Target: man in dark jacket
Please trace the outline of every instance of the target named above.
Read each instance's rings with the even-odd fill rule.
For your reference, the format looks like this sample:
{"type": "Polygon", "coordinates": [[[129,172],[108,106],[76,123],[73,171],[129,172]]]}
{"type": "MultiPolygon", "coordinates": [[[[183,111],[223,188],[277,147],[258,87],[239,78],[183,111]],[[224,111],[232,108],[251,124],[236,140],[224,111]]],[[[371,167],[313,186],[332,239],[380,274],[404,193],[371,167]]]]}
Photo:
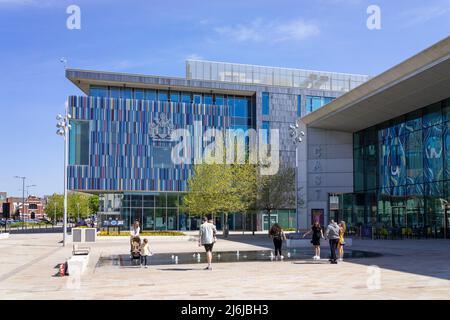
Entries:
{"type": "Polygon", "coordinates": [[[337,264],[337,260],[336,251],[339,239],[339,234],[340,230],[338,224],[333,220],[331,220],[326,230],[325,238],[329,239],[329,242],[331,252],[331,256],[330,260],[331,264],[337,264]]]}

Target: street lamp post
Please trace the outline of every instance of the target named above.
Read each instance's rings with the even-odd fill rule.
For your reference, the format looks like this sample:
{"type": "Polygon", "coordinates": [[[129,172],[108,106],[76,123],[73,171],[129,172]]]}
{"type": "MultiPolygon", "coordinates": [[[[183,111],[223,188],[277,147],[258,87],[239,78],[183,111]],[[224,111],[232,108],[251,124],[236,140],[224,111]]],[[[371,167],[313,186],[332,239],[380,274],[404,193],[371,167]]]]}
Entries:
{"type": "Polygon", "coordinates": [[[65,109],[65,116],[59,115],[55,118],[58,120],[57,127],[58,129],[56,133],[64,138],[64,205],[63,228],[63,246],[67,245],[66,244],[67,230],[67,179],[68,157],[68,149],[69,131],[71,127],[69,123],[71,116],[68,112],[68,105],[66,102],[65,109]]]}
{"type": "Polygon", "coordinates": [[[22,176],[15,176],[14,178],[22,179],[22,209],[20,212],[19,217],[22,223],[22,230],[24,227],[24,223],[23,218],[25,207],[25,183],[26,177],[22,176]]]}
{"type": "Polygon", "coordinates": [[[295,151],[296,155],[295,156],[295,200],[296,216],[297,214],[296,221],[296,232],[299,232],[299,223],[298,202],[298,148],[299,144],[303,141],[302,137],[304,137],[305,133],[301,130],[298,121],[293,125],[290,125],[290,135],[295,146],[295,151]]]}
{"type": "Polygon", "coordinates": [[[26,186],[27,190],[27,199],[29,196],[29,189],[30,187],[34,187],[38,186],[34,184],[32,185],[28,185],[26,186]]]}

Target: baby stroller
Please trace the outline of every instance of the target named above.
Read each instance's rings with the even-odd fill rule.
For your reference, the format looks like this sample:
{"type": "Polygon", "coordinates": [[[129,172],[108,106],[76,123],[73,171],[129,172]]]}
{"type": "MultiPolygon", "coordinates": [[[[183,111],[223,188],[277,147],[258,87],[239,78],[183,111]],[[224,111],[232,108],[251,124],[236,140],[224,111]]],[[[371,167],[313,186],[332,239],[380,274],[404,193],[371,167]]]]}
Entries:
{"type": "Polygon", "coordinates": [[[140,253],[141,241],[140,237],[136,236],[131,239],[131,243],[130,256],[131,256],[132,264],[134,264],[135,265],[140,263],[140,257],[141,257],[140,253]]]}

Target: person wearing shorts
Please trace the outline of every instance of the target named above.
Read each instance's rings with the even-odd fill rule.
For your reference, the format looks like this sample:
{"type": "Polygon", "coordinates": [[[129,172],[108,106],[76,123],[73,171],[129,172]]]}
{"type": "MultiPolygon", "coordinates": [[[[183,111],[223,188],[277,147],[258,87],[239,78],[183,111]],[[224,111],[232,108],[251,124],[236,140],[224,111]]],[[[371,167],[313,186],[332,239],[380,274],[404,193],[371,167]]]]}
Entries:
{"type": "Polygon", "coordinates": [[[216,243],[216,238],[217,230],[215,225],[211,222],[209,222],[207,217],[204,217],[202,225],[200,226],[199,237],[199,241],[198,246],[204,246],[206,253],[207,260],[208,266],[204,270],[212,270],[212,252],[215,241],[216,243]]]}

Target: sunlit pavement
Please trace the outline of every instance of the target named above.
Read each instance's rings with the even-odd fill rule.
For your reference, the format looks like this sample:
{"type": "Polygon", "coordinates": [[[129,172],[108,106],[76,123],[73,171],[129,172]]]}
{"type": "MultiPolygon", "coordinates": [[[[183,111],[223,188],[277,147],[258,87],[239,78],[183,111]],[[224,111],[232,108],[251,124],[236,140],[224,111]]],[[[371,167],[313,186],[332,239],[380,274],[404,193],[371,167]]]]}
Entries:
{"type": "MultiPolygon", "coordinates": [[[[128,237],[111,240],[101,239],[91,246],[91,255],[88,268],[79,281],[73,277],[59,277],[57,265],[71,256],[72,246],[61,247],[61,234],[18,234],[0,242],[0,299],[244,299],[435,299],[450,299],[450,240],[354,241],[353,249],[382,253],[383,257],[375,258],[354,259],[332,266],[324,260],[317,263],[310,259],[295,261],[275,261],[228,263],[216,263],[212,271],[204,271],[205,264],[175,264],[151,266],[147,269],[98,264],[98,258],[127,253],[129,249],[128,237]]],[[[266,250],[272,246],[266,235],[245,235],[233,234],[226,240],[221,237],[215,247],[215,251],[241,251],[266,250]]],[[[149,238],[153,253],[183,252],[204,253],[196,241],[156,240],[149,238]]],[[[324,247],[322,258],[329,254],[324,247]]]]}

